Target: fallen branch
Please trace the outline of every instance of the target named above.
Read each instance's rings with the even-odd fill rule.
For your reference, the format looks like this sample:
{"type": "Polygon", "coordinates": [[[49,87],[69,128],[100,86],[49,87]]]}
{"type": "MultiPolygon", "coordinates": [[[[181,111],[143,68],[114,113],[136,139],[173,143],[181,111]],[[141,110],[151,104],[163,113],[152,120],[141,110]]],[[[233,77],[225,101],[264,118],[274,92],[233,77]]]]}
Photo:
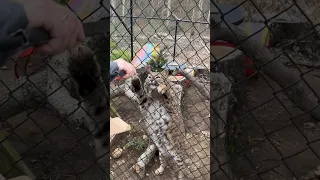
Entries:
{"type": "Polygon", "coordinates": [[[179,70],[177,70],[173,73],[176,74],[182,74],[186,79],[190,80],[190,83],[197,88],[202,95],[208,100],[210,100],[210,95],[209,91],[205,86],[205,85],[200,83],[196,78],[191,75],[192,74],[185,71],[179,70]]]}
{"type": "MultiPolygon", "coordinates": [[[[248,36],[244,31],[237,27],[233,25],[229,24],[230,28],[224,25],[217,26],[211,27],[211,41],[222,40],[233,44],[240,47],[238,48],[259,65],[266,64],[263,66],[261,66],[261,70],[263,71],[283,88],[283,91],[290,100],[301,109],[304,111],[309,111],[310,115],[314,118],[320,121],[320,107],[318,107],[317,99],[309,95],[314,93],[304,84],[300,77],[298,72],[285,67],[279,60],[273,60],[274,58],[267,48],[262,45],[262,44],[251,39],[246,39],[248,36]]],[[[217,23],[212,19],[210,24],[214,25],[217,23]]]]}

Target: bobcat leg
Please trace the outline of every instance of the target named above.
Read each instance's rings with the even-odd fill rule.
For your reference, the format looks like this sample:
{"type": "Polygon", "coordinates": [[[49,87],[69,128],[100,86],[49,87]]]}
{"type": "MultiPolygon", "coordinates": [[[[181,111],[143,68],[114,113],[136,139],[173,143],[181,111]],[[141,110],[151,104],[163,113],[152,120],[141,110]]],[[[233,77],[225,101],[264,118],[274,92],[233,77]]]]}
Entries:
{"type": "Polygon", "coordinates": [[[153,157],[155,153],[157,148],[156,147],[154,143],[151,143],[147,148],[145,152],[139,157],[137,162],[134,166],[134,168],[137,174],[142,178],[144,177],[145,173],[145,169],[146,165],[150,162],[151,158],[153,157]]]}
{"type": "Polygon", "coordinates": [[[158,175],[164,174],[163,173],[164,171],[167,165],[167,163],[165,157],[161,154],[163,153],[159,153],[159,156],[160,164],[159,168],[155,170],[155,174],[158,175]]]}
{"type": "Polygon", "coordinates": [[[172,143],[169,143],[171,142],[167,140],[169,139],[165,139],[165,144],[167,144],[167,145],[163,147],[166,147],[165,150],[167,153],[166,152],[165,157],[171,157],[174,161],[176,165],[177,165],[179,169],[178,174],[178,179],[181,180],[185,178],[185,176],[183,172],[183,170],[187,170],[187,168],[185,164],[182,159],[182,158],[175,148],[174,149],[172,143]]]}

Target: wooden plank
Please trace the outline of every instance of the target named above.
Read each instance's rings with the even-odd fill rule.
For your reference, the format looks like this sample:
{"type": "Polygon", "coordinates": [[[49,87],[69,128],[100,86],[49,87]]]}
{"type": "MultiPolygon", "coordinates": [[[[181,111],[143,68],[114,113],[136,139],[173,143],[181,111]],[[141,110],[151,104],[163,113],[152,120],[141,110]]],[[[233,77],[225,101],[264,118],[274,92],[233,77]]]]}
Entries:
{"type": "Polygon", "coordinates": [[[130,125],[125,122],[120,118],[118,117],[114,117],[116,118],[110,118],[110,136],[111,136],[122,133],[128,131],[129,131],[133,128],[130,125]]]}

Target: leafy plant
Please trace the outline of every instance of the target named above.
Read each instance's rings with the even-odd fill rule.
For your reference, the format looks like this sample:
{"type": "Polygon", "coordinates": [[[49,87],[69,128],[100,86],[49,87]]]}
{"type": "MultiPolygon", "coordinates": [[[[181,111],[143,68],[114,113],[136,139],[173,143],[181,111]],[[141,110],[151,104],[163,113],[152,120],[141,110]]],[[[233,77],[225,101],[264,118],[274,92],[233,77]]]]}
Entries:
{"type": "Polygon", "coordinates": [[[125,146],[125,148],[129,148],[131,147],[140,151],[141,150],[145,149],[147,146],[147,142],[140,137],[135,137],[129,141],[125,146]]]}
{"type": "Polygon", "coordinates": [[[160,50],[159,55],[156,57],[150,60],[147,64],[150,65],[151,71],[154,72],[160,72],[164,70],[164,68],[162,68],[167,62],[169,60],[165,59],[164,55],[163,51],[164,53],[164,50],[160,50]]]}

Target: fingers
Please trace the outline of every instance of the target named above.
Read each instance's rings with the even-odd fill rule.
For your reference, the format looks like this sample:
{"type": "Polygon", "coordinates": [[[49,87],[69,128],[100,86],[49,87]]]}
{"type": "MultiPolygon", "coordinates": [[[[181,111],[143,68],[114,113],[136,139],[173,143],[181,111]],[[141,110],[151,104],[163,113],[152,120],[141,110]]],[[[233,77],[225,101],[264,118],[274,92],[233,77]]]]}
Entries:
{"type": "Polygon", "coordinates": [[[126,74],[122,77],[125,79],[126,79],[135,75],[136,74],[136,70],[134,66],[130,63],[125,62],[127,63],[126,64],[125,68],[126,74]]]}
{"type": "Polygon", "coordinates": [[[82,42],[85,40],[85,36],[82,24],[80,20],[78,19],[76,15],[67,8],[56,4],[53,4],[51,8],[53,12],[47,14],[56,17],[54,18],[48,18],[52,20],[43,22],[44,28],[49,31],[51,36],[51,40],[46,44],[36,48],[36,50],[44,53],[53,54],[59,53],[64,51],[68,48],[74,47],[78,42],[82,42]]]}
{"type": "Polygon", "coordinates": [[[136,70],[133,64],[127,62],[121,58],[118,59],[113,62],[117,63],[118,67],[120,71],[122,70],[126,72],[126,73],[122,78],[126,79],[130,77],[131,77],[136,74],[136,70]]]}

